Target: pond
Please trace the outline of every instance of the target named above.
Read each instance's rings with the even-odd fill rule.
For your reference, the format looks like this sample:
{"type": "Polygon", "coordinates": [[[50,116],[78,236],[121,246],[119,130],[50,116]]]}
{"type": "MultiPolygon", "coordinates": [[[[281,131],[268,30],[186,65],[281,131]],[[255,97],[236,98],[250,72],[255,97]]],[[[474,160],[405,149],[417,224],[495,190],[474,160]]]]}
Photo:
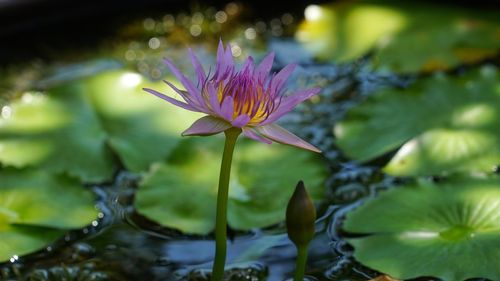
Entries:
{"type": "Polygon", "coordinates": [[[0,34],[3,38],[0,71],[0,280],[209,280],[214,256],[214,227],[219,169],[224,141],[222,134],[205,137],[181,137],[181,133],[202,115],[177,108],[143,91],[145,87],[175,96],[162,79],[184,88],[163,60],[168,58],[190,77],[195,76],[187,48],[191,48],[209,74],[215,71],[217,44],[222,40],[239,66],[251,55],[258,63],[271,51],[276,55],[270,72],[278,72],[290,64],[298,64],[286,84],[286,95],[318,86],[322,90],[279,120],[280,125],[321,150],[320,154],[278,144],[267,145],[245,138],[238,139],[229,186],[228,243],[225,280],[293,280],[297,250],[288,237],[285,221],[286,206],[299,179],[304,181],[317,209],[314,239],[310,242],[306,273],[307,280],[500,280],[500,220],[500,82],[498,73],[500,44],[500,14],[485,2],[470,4],[401,3],[397,1],[337,1],[318,4],[301,2],[272,10],[263,2],[187,3],[179,1],[126,1],[118,12],[113,5],[90,3],[73,7],[50,1],[20,5],[7,3],[0,11],[7,23],[0,34]],[[63,15],[50,20],[57,5],[75,18],[63,15]],[[16,19],[16,15],[31,15],[32,22],[16,19]],[[32,15],[34,8],[47,13],[47,17],[32,15]]]}

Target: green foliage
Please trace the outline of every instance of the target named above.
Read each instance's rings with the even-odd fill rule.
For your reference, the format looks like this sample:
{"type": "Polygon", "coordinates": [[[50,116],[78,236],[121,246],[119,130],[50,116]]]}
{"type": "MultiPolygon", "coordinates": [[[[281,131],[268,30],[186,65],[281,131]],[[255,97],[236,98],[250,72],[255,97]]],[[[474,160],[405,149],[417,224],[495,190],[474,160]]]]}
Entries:
{"type": "Polygon", "coordinates": [[[368,235],[347,240],[355,247],[354,255],[357,260],[370,267],[400,279],[410,279],[422,276],[433,276],[449,281],[461,281],[467,279],[480,277],[495,280],[500,280],[500,269],[497,262],[500,258],[500,251],[497,246],[500,242],[500,178],[476,179],[457,178],[441,184],[435,184],[428,182],[396,188],[381,194],[347,215],[343,229],[351,233],[368,235]]]}
{"type": "Polygon", "coordinates": [[[397,1],[347,1],[319,7],[310,14],[306,9],[306,18],[295,35],[305,46],[320,58],[337,62],[348,62],[366,55],[371,51],[373,55],[372,65],[378,69],[400,73],[425,72],[450,69],[464,63],[473,63],[497,55],[500,47],[498,36],[500,29],[500,22],[494,12],[465,10],[460,8],[427,3],[423,4],[397,1]]]}
{"type": "Polygon", "coordinates": [[[367,161],[401,147],[384,169],[388,173],[401,176],[439,174],[454,171],[489,171],[500,162],[500,127],[497,122],[500,117],[500,95],[497,70],[487,66],[480,71],[474,72],[460,78],[445,77],[440,75],[420,80],[406,90],[387,89],[373,95],[360,106],[351,110],[345,120],[336,125],[335,130],[338,145],[348,156],[360,161],[367,161]]]}
{"type": "Polygon", "coordinates": [[[113,163],[109,152],[106,147],[106,135],[95,113],[78,85],[71,84],[51,89],[47,95],[26,92],[20,100],[15,101],[11,104],[12,114],[9,118],[0,118],[0,162],[5,165],[19,168],[28,167],[43,167],[44,170],[52,172],[65,172],[88,181],[101,181],[109,178],[113,171],[113,163]]]}
{"type": "Polygon", "coordinates": [[[94,205],[94,199],[92,193],[82,188],[78,180],[61,175],[55,176],[42,171],[5,169],[0,172],[0,261],[4,261],[15,255],[22,255],[36,250],[53,241],[62,234],[63,230],[84,227],[97,217],[97,211],[94,205]]]}
{"type": "MultiPolygon", "coordinates": [[[[114,151],[127,169],[136,172],[146,171],[151,163],[165,159],[177,144],[182,130],[188,127],[199,115],[180,109],[144,92],[141,88],[149,85],[143,81],[140,75],[122,71],[115,71],[101,74],[91,78],[69,82],[51,89],[45,94],[26,93],[20,100],[14,101],[11,105],[12,113],[10,117],[0,119],[0,162],[5,165],[19,168],[28,167],[38,167],[51,172],[64,172],[78,177],[83,181],[97,182],[109,180],[117,166],[112,156],[114,151]]],[[[157,89],[162,85],[154,85],[157,89]]]]}
{"type": "Polygon", "coordinates": [[[142,77],[138,74],[119,71],[105,73],[84,81],[86,92],[90,95],[92,104],[98,115],[107,134],[110,146],[118,155],[127,169],[136,172],[146,171],[153,162],[164,160],[172,151],[180,140],[180,133],[191,125],[200,115],[181,109],[143,91],[142,87],[149,87],[157,89],[162,89],[166,92],[171,91],[165,83],[150,83],[142,81],[142,77]]]}
{"type": "MultiPolygon", "coordinates": [[[[244,230],[267,226],[284,220],[286,205],[298,180],[303,179],[308,186],[313,198],[318,199],[322,196],[322,184],[326,175],[323,164],[319,157],[307,152],[275,144],[271,147],[253,141],[241,139],[237,143],[231,178],[229,200],[228,222],[231,227],[244,230]]],[[[189,233],[206,234],[214,228],[218,177],[223,138],[213,136],[205,138],[192,138],[183,140],[167,163],[156,166],[144,179],[136,196],[135,206],[140,213],[166,226],[176,228],[189,233]]]]}

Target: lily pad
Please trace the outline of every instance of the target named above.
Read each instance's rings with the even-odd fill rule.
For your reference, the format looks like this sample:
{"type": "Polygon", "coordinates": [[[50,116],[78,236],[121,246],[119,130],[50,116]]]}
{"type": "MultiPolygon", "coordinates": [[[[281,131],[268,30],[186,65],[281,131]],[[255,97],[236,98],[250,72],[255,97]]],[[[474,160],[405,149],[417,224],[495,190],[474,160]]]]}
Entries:
{"type": "Polygon", "coordinates": [[[20,256],[28,254],[38,250],[51,243],[52,243],[64,234],[64,231],[54,229],[30,226],[9,225],[0,226],[0,262],[8,261],[10,259],[16,256],[20,256]]]}
{"type": "Polygon", "coordinates": [[[385,168],[386,172],[396,175],[425,175],[456,171],[491,171],[494,166],[500,164],[500,128],[497,121],[500,117],[500,89],[497,69],[490,67],[485,67],[479,71],[475,71],[460,78],[453,78],[439,75],[419,81],[407,89],[387,89],[373,95],[365,102],[349,112],[346,119],[335,126],[335,133],[338,145],[346,155],[356,160],[363,162],[379,157],[402,146],[385,168]]]}
{"type": "Polygon", "coordinates": [[[83,181],[90,182],[109,180],[117,166],[112,155],[113,150],[127,169],[136,172],[146,171],[151,163],[165,159],[179,142],[181,133],[201,115],[177,108],[143,91],[141,87],[150,86],[139,74],[122,71],[113,71],[100,74],[94,77],[65,83],[51,89],[46,94],[27,93],[19,100],[13,102],[10,106],[12,112],[10,116],[0,117],[0,163],[18,168],[27,167],[40,167],[50,172],[65,172],[78,177],[83,181]]]}
{"type": "Polygon", "coordinates": [[[488,58],[494,57],[499,53],[500,47],[499,39],[500,23],[493,23],[478,19],[456,18],[440,24],[436,24],[429,28],[412,30],[395,35],[390,38],[386,39],[384,43],[379,45],[374,54],[376,68],[383,70],[387,70],[398,73],[429,72],[440,70],[446,70],[465,63],[475,63],[488,58]]]}
{"type": "Polygon", "coordinates": [[[410,279],[422,276],[433,276],[449,281],[461,281],[471,278],[487,278],[493,280],[500,280],[500,268],[497,263],[500,258],[500,191],[500,178],[484,179],[470,179],[458,178],[439,184],[428,182],[396,188],[381,194],[347,215],[343,228],[346,232],[365,235],[360,237],[347,239],[355,248],[354,257],[365,265],[399,279],[410,279]]]}
{"type": "Polygon", "coordinates": [[[62,175],[51,175],[42,171],[3,169],[0,174],[0,261],[4,261],[15,255],[22,255],[36,250],[50,243],[63,234],[63,230],[80,228],[89,224],[97,217],[97,211],[92,193],[82,188],[78,180],[62,175]]]}
{"type": "Polygon", "coordinates": [[[201,116],[195,113],[178,108],[151,95],[141,89],[146,86],[154,88],[170,88],[162,83],[152,86],[140,75],[132,72],[120,71],[108,72],[87,80],[83,81],[86,91],[91,97],[92,103],[107,134],[110,145],[120,158],[127,169],[136,172],[140,172],[148,170],[151,163],[164,160],[177,145],[180,139],[180,133],[201,116]]]}
{"type": "MultiPolygon", "coordinates": [[[[286,205],[298,180],[304,180],[310,193],[317,200],[321,198],[323,191],[322,184],[326,177],[325,167],[319,156],[289,147],[277,145],[269,146],[241,138],[237,143],[231,178],[228,208],[228,222],[231,227],[242,230],[272,225],[284,220],[286,205]]],[[[207,234],[214,228],[218,177],[224,138],[212,136],[205,138],[192,138],[184,140],[166,164],[159,164],[144,178],[136,195],[135,205],[138,212],[159,223],[188,233],[207,234]]]]}
{"type": "Polygon", "coordinates": [[[348,62],[363,57],[369,53],[373,54],[372,66],[378,69],[401,73],[424,72],[449,69],[465,63],[474,63],[497,55],[500,47],[498,36],[500,29],[500,22],[495,12],[467,10],[457,7],[446,7],[439,5],[420,4],[415,2],[389,1],[366,1],[345,1],[323,6],[310,5],[305,11],[305,20],[299,27],[295,37],[308,49],[320,59],[337,62],[348,62]]]}
{"type": "Polygon", "coordinates": [[[105,143],[106,135],[95,113],[77,85],[73,83],[51,89],[48,94],[27,93],[19,100],[15,101],[10,105],[12,114],[8,116],[0,117],[0,162],[6,166],[23,167],[42,167],[49,172],[66,172],[86,181],[102,181],[111,177],[114,165],[105,143]]]}

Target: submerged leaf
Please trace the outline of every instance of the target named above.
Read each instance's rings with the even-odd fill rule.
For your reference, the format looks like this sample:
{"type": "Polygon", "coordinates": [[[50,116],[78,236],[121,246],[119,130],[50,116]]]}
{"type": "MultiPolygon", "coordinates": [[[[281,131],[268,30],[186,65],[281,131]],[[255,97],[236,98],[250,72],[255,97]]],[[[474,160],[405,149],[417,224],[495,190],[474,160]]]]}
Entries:
{"type": "Polygon", "coordinates": [[[438,185],[428,182],[397,188],[383,193],[347,215],[343,228],[350,233],[367,234],[367,236],[346,239],[355,247],[354,257],[360,262],[370,267],[400,279],[409,279],[421,276],[433,276],[449,281],[462,281],[469,278],[488,278],[492,280],[500,280],[500,269],[497,262],[500,258],[500,219],[500,178],[484,179],[468,179],[458,178],[438,185]]]}
{"type": "Polygon", "coordinates": [[[439,76],[421,80],[405,90],[388,89],[375,94],[367,101],[360,106],[351,110],[345,120],[336,125],[335,130],[337,144],[348,156],[360,161],[368,161],[401,147],[385,168],[386,172],[396,175],[426,175],[454,171],[491,171],[495,165],[500,164],[500,128],[497,121],[500,116],[500,90],[497,70],[493,68],[484,68],[459,79],[439,76]]]}
{"type": "MultiPolygon", "coordinates": [[[[275,145],[269,146],[242,139],[237,143],[231,178],[228,208],[228,222],[231,227],[244,230],[267,226],[284,220],[287,202],[297,181],[303,179],[308,182],[309,190],[315,199],[322,198],[322,183],[325,178],[325,170],[321,160],[316,155],[289,147],[275,145]]],[[[144,179],[136,196],[135,205],[139,213],[166,226],[179,229],[185,232],[203,234],[209,233],[214,228],[218,177],[219,173],[223,139],[216,136],[208,138],[183,140],[168,162],[155,167],[144,179]],[[164,202],[168,197],[168,203],[164,202]]]]}

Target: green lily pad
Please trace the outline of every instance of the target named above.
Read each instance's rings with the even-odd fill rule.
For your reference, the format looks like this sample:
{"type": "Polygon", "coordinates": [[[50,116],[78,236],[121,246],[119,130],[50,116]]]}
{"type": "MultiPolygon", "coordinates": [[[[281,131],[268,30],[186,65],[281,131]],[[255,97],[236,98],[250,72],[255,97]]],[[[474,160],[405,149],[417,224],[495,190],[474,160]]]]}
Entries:
{"type": "Polygon", "coordinates": [[[64,231],[53,229],[30,226],[6,225],[8,226],[0,226],[0,262],[8,261],[10,259],[16,256],[20,256],[28,254],[43,248],[45,246],[53,242],[63,235],[64,231]]]}
{"type": "Polygon", "coordinates": [[[497,69],[489,66],[460,78],[452,78],[439,75],[418,81],[406,90],[387,89],[373,95],[365,102],[349,112],[346,119],[335,126],[336,142],[347,156],[362,162],[370,160],[401,147],[385,168],[386,172],[396,175],[425,175],[456,171],[490,171],[496,165],[500,164],[500,128],[497,121],[500,117],[500,89],[497,69]]]}
{"type": "Polygon", "coordinates": [[[305,9],[305,20],[299,27],[295,37],[308,49],[320,59],[337,62],[346,62],[358,59],[372,51],[373,56],[372,65],[378,69],[401,73],[424,72],[449,69],[464,63],[474,63],[497,55],[500,47],[498,35],[500,31],[500,21],[495,13],[482,10],[475,11],[454,7],[397,1],[365,1],[342,2],[320,6],[312,5],[305,9]]]}
{"type": "Polygon", "coordinates": [[[65,172],[78,177],[83,181],[92,182],[109,180],[117,165],[113,160],[112,151],[116,153],[127,169],[136,172],[146,171],[151,163],[165,159],[179,142],[181,133],[201,115],[180,109],[149,94],[141,89],[146,86],[169,90],[165,84],[143,82],[142,76],[134,73],[122,71],[113,71],[100,74],[92,78],[77,80],[52,88],[45,95],[28,93],[21,99],[10,104],[12,114],[0,119],[0,163],[18,168],[27,167],[40,167],[51,172],[65,172]]]}
{"type": "Polygon", "coordinates": [[[164,160],[176,146],[181,138],[179,134],[202,115],[178,108],[142,90],[145,86],[157,89],[163,89],[167,92],[171,91],[164,83],[148,84],[139,74],[122,71],[115,71],[105,73],[84,81],[86,92],[90,95],[94,108],[97,112],[104,128],[107,133],[110,146],[118,155],[127,169],[136,172],[146,171],[153,162],[164,160]]]}
{"type": "Polygon", "coordinates": [[[22,224],[65,229],[72,228],[79,228],[89,224],[93,220],[97,217],[93,194],[82,187],[78,180],[63,175],[55,176],[42,171],[30,171],[2,170],[0,173],[0,224],[22,224]]]}
{"type": "Polygon", "coordinates": [[[26,93],[20,100],[14,101],[11,105],[11,116],[0,118],[0,162],[6,166],[23,167],[42,167],[49,172],[66,172],[87,181],[100,181],[108,179],[113,171],[113,163],[109,152],[106,147],[106,135],[102,128],[96,115],[84,95],[78,94],[82,91],[74,83],[51,89],[47,95],[32,93],[26,93]]]}
{"type": "MultiPolygon", "coordinates": [[[[236,146],[235,157],[233,161],[228,208],[228,224],[235,229],[247,230],[252,228],[268,226],[284,220],[286,205],[298,180],[304,180],[313,198],[320,199],[323,192],[322,184],[326,176],[324,165],[319,156],[293,148],[274,144],[269,146],[252,141],[241,139],[236,146]]],[[[218,178],[224,138],[212,136],[205,138],[192,138],[184,140],[166,164],[159,164],[144,178],[136,195],[135,205],[138,212],[159,223],[188,233],[207,234],[214,228],[218,178]]]]}
{"type": "Polygon", "coordinates": [[[78,180],[63,175],[55,176],[42,171],[3,169],[0,173],[0,261],[4,261],[15,255],[22,255],[36,250],[52,242],[63,234],[65,229],[76,229],[87,225],[97,218],[97,211],[92,193],[82,188],[78,180]]]}
{"type": "Polygon", "coordinates": [[[500,219],[500,178],[484,179],[467,179],[459,178],[440,184],[428,182],[396,188],[381,194],[347,215],[343,228],[346,232],[367,235],[362,237],[346,239],[355,247],[354,257],[365,265],[399,279],[410,279],[422,276],[433,276],[449,281],[461,281],[471,278],[487,278],[493,280],[500,280],[500,268],[497,263],[500,258],[500,219]]]}
{"type": "Polygon", "coordinates": [[[496,56],[500,48],[499,40],[500,24],[485,21],[477,19],[469,19],[460,18],[456,19],[450,19],[447,23],[437,24],[429,28],[412,30],[396,35],[387,40],[377,48],[374,55],[377,68],[383,70],[400,73],[427,72],[450,69],[464,63],[473,63],[496,56]]]}

